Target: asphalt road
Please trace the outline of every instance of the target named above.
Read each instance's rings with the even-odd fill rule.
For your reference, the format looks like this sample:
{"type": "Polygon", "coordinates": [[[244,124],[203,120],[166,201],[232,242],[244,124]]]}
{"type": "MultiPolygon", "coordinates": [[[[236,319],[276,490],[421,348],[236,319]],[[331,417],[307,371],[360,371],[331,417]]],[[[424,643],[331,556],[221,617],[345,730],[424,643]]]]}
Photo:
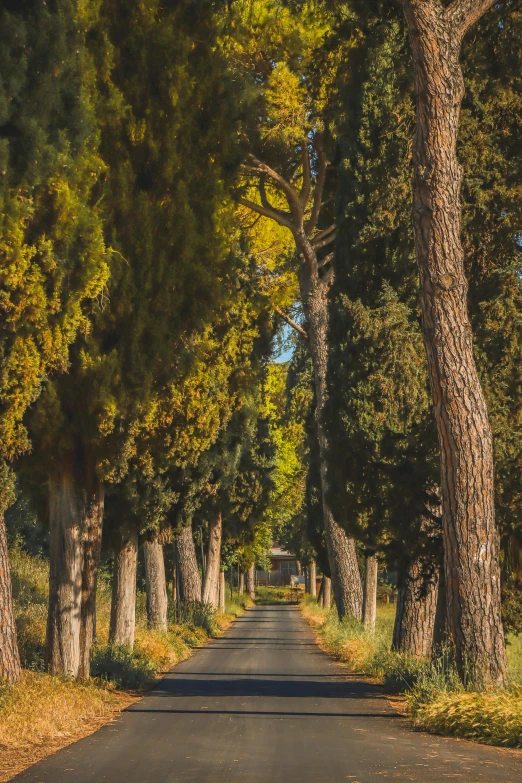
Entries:
{"type": "Polygon", "coordinates": [[[203,648],[168,674],[152,692],[103,729],[42,761],[13,779],[22,783],[168,783],[182,782],[211,783],[364,783],[388,780],[434,783],[451,779],[463,783],[489,782],[518,783],[522,782],[522,755],[416,732],[391,709],[380,688],[351,676],[316,647],[313,635],[294,606],[268,606],[254,608],[233,624],[227,635],[203,648]]]}

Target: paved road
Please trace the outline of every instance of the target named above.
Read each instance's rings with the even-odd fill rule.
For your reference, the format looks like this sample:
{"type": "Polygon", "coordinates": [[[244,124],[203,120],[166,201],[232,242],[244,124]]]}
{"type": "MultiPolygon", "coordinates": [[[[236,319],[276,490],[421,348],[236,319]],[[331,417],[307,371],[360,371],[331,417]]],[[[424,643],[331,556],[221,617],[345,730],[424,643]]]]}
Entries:
{"type": "Polygon", "coordinates": [[[207,783],[366,783],[386,780],[437,783],[444,780],[518,783],[522,780],[522,755],[416,732],[392,711],[380,689],[349,675],[315,646],[313,635],[294,606],[255,607],[236,622],[225,637],[200,650],[163,679],[154,690],[114,722],[29,769],[14,779],[20,783],[207,783]]]}

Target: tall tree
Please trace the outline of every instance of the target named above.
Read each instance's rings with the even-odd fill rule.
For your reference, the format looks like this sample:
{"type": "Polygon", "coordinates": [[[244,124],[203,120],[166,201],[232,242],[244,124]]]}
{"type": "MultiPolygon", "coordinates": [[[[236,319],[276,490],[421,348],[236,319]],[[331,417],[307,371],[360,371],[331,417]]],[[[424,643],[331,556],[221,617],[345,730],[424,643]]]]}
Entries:
{"type": "Polygon", "coordinates": [[[257,87],[257,98],[254,102],[255,114],[261,120],[257,138],[252,140],[251,153],[245,166],[245,193],[239,199],[242,206],[288,230],[295,246],[294,266],[306,321],[306,331],[286,315],[286,320],[301,332],[309,345],[314,373],[316,403],[317,435],[319,443],[324,520],[334,592],[339,615],[361,616],[362,592],[354,542],[334,519],[327,497],[328,479],[326,457],[328,442],[323,419],[327,395],[326,376],[328,357],[328,293],[333,279],[332,254],[326,251],[335,239],[335,224],[324,207],[326,178],[329,165],[320,100],[315,100],[304,86],[310,78],[309,68],[314,48],[321,40],[328,26],[327,18],[314,4],[306,5],[296,14],[277,3],[257,3],[255,10],[242,5],[237,13],[244,16],[243,29],[246,42],[242,51],[240,42],[236,57],[245,61],[245,70],[257,87]],[[262,44],[256,39],[262,24],[270,30],[263,35],[262,44]]]}
{"type": "Polygon", "coordinates": [[[196,11],[191,2],[163,5],[158,2],[130,6],[118,0],[106,0],[100,4],[100,18],[89,36],[90,52],[98,70],[100,140],[99,151],[107,172],[97,194],[111,253],[111,277],[89,333],[75,346],[67,379],[53,380],[33,417],[40,461],[53,472],[50,507],[64,513],[51,515],[52,541],[71,538],[70,548],[51,547],[52,573],[58,575],[50,590],[50,615],[59,625],[49,625],[48,656],[54,670],[87,676],[93,612],[78,608],[89,594],[94,601],[104,485],[127,481],[130,496],[136,488],[134,514],[139,514],[143,529],[159,530],[172,499],[152,454],[159,439],[172,460],[188,461],[215,439],[228,409],[224,401],[231,397],[229,381],[240,365],[245,342],[249,351],[253,330],[232,328],[247,308],[234,312],[241,272],[230,256],[232,206],[227,195],[237,153],[236,127],[230,91],[224,90],[226,65],[216,45],[217,30],[211,3],[202,3],[196,11]],[[67,623],[85,646],[81,653],[82,668],[62,663],[61,624],[67,623]],[[61,584],[76,585],[80,568],[82,588],[62,600],[61,584]],[[204,382],[211,359],[214,384],[204,382]],[[75,554],[69,563],[60,562],[64,551],[75,554]],[[214,100],[212,116],[206,108],[214,100]],[[51,451],[53,460],[42,456],[51,451]]]}
{"type": "Polygon", "coordinates": [[[486,403],[473,355],[473,340],[466,297],[468,288],[461,237],[461,169],[457,156],[459,116],[465,89],[460,60],[463,37],[493,4],[493,0],[455,0],[447,6],[438,0],[402,0],[409,31],[414,64],[417,104],[417,121],[413,149],[413,216],[416,253],[419,268],[423,332],[441,454],[441,476],[448,615],[459,667],[480,684],[501,683],[506,675],[506,659],[501,615],[500,574],[497,530],[495,524],[493,443],[486,403]]]}
{"type": "MultiPolygon", "coordinates": [[[[0,165],[1,305],[3,317],[0,330],[1,358],[0,454],[2,479],[0,506],[0,546],[5,556],[5,533],[3,515],[11,490],[8,462],[31,448],[23,419],[29,406],[36,400],[48,375],[65,371],[69,363],[69,346],[79,332],[88,333],[91,312],[97,309],[107,277],[108,267],[98,208],[92,206],[104,166],[98,155],[99,130],[96,114],[95,71],[86,43],[97,17],[97,3],[76,4],[75,0],[58,0],[52,4],[5,2],[0,12],[0,56],[2,79],[0,90],[0,165]]],[[[20,672],[12,612],[7,561],[4,557],[0,575],[0,650],[10,651],[9,660],[2,659],[2,675],[15,680],[20,672]]]]}

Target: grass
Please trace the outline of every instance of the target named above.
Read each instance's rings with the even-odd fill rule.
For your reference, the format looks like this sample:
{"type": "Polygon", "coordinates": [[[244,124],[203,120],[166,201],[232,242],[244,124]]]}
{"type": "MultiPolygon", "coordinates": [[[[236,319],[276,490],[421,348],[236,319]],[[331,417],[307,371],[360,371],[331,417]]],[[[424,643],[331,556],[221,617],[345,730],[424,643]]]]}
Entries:
{"type": "Polygon", "coordinates": [[[201,604],[184,607],[180,618],[170,611],[167,633],[147,629],[145,595],[138,592],[137,600],[135,645],[133,649],[108,645],[110,609],[110,586],[106,578],[100,578],[97,600],[97,641],[93,654],[91,682],[83,683],[45,674],[43,660],[47,613],[48,561],[29,555],[17,546],[10,553],[15,611],[20,651],[24,670],[22,681],[14,686],[0,686],[0,783],[9,779],[30,764],[74,740],[89,734],[138,697],[159,675],[190,655],[193,648],[205,643],[210,637],[221,635],[234,619],[245,611],[253,603],[246,595],[237,600],[227,602],[224,614],[201,604]]]}
{"type": "Polygon", "coordinates": [[[265,586],[260,586],[256,588],[256,597],[255,601],[256,605],[285,604],[290,603],[291,599],[290,594],[290,589],[285,587],[265,586]]]}
{"type": "Polygon", "coordinates": [[[391,647],[395,606],[383,604],[378,607],[375,633],[366,632],[361,623],[347,619],[340,623],[335,612],[322,609],[313,598],[307,596],[301,605],[303,616],[318,632],[318,640],[321,647],[344,663],[353,671],[378,678],[390,692],[403,693],[410,713],[416,725],[435,733],[466,738],[488,744],[522,749],[522,637],[513,637],[508,640],[508,663],[511,683],[507,688],[481,692],[469,690],[461,682],[447,651],[442,650],[440,656],[432,661],[392,652],[391,647]]]}

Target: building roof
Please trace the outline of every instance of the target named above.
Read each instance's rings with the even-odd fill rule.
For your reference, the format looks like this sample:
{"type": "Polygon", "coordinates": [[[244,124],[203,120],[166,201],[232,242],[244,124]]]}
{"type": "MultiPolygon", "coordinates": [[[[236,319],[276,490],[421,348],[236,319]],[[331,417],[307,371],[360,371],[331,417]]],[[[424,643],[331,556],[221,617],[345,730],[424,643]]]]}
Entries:
{"type": "Polygon", "coordinates": [[[277,545],[274,545],[270,550],[270,556],[274,558],[280,557],[281,558],[292,558],[296,557],[289,552],[283,549],[277,545]]]}

